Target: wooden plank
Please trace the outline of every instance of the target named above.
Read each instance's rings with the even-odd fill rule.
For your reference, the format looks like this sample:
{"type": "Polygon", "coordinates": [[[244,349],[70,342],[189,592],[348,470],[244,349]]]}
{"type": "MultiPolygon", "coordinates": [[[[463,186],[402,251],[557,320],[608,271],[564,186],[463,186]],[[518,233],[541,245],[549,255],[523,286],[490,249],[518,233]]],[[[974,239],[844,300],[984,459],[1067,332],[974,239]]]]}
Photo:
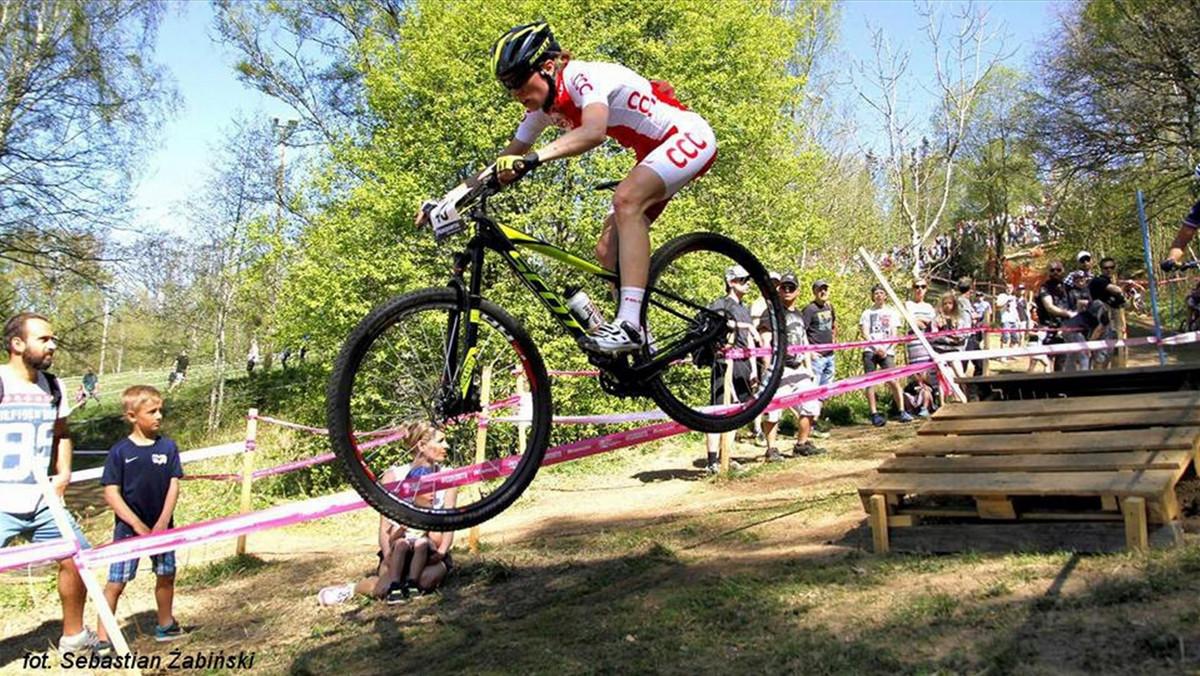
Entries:
{"type": "Polygon", "coordinates": [[[1134,496],[1157,499],[1174,486],[1179,473],[1171,470],[1142,470],[1125,472],[1079,472],[1045,473],[1004,472],[984,473],[875,473],[868,477],[859,489],[861,495],[870,495],[875,493],[983,496],[994,495],[1017,496],[1039,495],[1048,496],[1091,496],[1114,495],[1121,497],[1134,496]]]}
{"type": "Polygon", "coordinates": [[[888,529],[887,506],[884,495],[875,494],[869,498],[870,512],[869,520],[872,533],[873,549],[875,553],[880,554],[889,552],[888,540],[889,536],[888,529]]]}
{"type": "Polygon", "coordinates": [[[897,451],[895,456],[933,456],[949,454],[989,455],[1108,452],[1134,450],[1194,450],[1200,437],[1200,427],[1153,427],[1132,432],[1125,431],[1038,432],[1025,434],[1002,434],[920,437],[913,443],[897,451]]]}
{"type": "Polygon", "coordinates": [[[1133,451],[1105,453],[1046,454],[940,457],[900,457],[887,460],[878,467],[879,472],[935,473],[942,472],[1050,472],[1107,471],[1145,469],[1183,469],[1192,457],[1192,450],[1176,450],[1172,451],[1133,451]]]}
{"type": "MultiPolygon", "coordinates": [[[[950,553],[967,551],[988,552],[1041,551],[1113,552],[1125,550],[1126,544],[1124,525],[1118,522],[1080,523],[1016,523],[979,522],[967,524],[918,525],[893,531],[888,544],[892,552],[950,553]]],[[[1148,544],[1156,549],[1174,546],[1182,542],[1182,528],[1177,521],[1148,529],[1148,544]]],[[[866,548],[869,537],[868,529],[860,528],[849,532],[843,540],[846,544],[866,548]]]]}
{"type": "Polygon", "coordinates": [[[1148,531],[1146,515],[1146,504],[1144,499],[1139,497],[1132,497],[1121,500],[1121,506],[1124,518],[1127,549],[1140,551],[1146,549],[1148,545],[1148,531]]]}
{"type": "Polygon", "coordinates": [[[1016,511],[1011,501],[1001,496],[975,497],[977,511],[980,518],[996,520],[1011,520],[1016,518],[1016,511]]]}
{"type": "Polygon", "coordinates": [[[1123,412],[1153,410],[1183,410],[1200,408],[1200,391],[1184,391],[1182,392],[1144,393],[1123,395],[1095,396],[1007,401],[987,401],[963,403],[951,402],[940,408],[933,416],[935,420],[990,418],[1006,418],[1032,416],[1043,416],[1081,413],[1123,412]]]}
{"type": "Polygon", "coordinates": [[[1141,427],[1179,427],[1200,425],[1200,408],[1187,410],[1135,411],[1128,414],[1113,413],[1069,414],[1057,416],[1033,416],[1018,418],[995,418],[956,420],[930,420],[917,431],[919,436],[1002,434],[1051,431],[1133,429],[1141,427]]]}

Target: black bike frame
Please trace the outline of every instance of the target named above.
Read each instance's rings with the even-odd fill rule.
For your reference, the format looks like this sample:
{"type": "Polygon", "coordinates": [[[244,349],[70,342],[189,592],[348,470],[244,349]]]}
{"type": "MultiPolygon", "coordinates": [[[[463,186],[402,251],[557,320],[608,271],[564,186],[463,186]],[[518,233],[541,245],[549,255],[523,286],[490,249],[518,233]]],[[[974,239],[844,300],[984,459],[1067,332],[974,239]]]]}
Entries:
{"type": "MultiPolygon", "coordinates": [[[[466,309],[468,320],[463,342],[466,350],[461,370],[457,368],[457,342],[452,340],[458,329],[458,317],[452,314],[447,336],[446,375],[449,383],[457,372],[459,394],[467,400],[476,364],[476,344],[481,303],[482,271],[485,251],[492,250],[499,254],[565,330],[579,342],[587,336],[586,330],[574,317],[562,296],[549,286],[526,261],[518,249],[527,249],[551,258],[577,270],[615,284],[620,282],[617,274],[531,235],[494,222],[477,208],[470,217],[476,224],[475,233],[464,252],[458,257],[451,285],[460,295],[460,308],[466,309]],[[463,289],[461,274],[469,266],[470,271],[469,288],[463,289]]],[[[625,360],[616,360],[600,366],[621,381],[642,381],[653,377],[666,365],[687,355],[725,330],[724,318],[714,312],[714,325],[690,340],[655,355],[651,360],[631,365],[625,360]]],[[[697,312],[712,312],[665,291],[655,290],[656,294],[695,306],[697,312]]]]}

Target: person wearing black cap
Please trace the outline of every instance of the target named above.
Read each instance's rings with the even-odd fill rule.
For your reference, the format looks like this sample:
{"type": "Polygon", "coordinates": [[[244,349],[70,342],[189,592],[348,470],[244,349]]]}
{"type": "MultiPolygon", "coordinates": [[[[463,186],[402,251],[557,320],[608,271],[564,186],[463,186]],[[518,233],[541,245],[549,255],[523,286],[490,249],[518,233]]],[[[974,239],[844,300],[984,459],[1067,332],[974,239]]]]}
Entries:
{"type": "MultiPolygon", "coordinates": [[[[872,342],[889,340],[896,337],[902,321],[898,312],[893,308],[885,306],[886,292],[883,286],[876,284],[871,289],[872,306],[862,312],[859,326],[863,339],[872,342]]],[[[862,357],[865,373],[870,373],[875,370],[892,368],[895,364],[895,345],[878,343],[865,348],[862,357]]],[[[903,394],[899,380],[894,379],[889,382],[900,417],[900,422],[911,422],[914,418],[905,410],[903,394]]],[[[874,387],[865,389],[870,409],[870,418],[873,425],[882,426],[886,424],[886,416],[878,412],[874,387]]]]}
{"type": "MultiPolygon", "coordinates": [[[[787,332],[789,348],[807,345],[806,331],[802,314],[797,306],[798,290],[798,281],[794,273],[787,273],[781,277],[779,287],[780,297],[784,307],[785,327],[787,332]]],[[[811,351],[800,354],[789,353],[785,361],[784,371],[776,397],[789,396],[802,391],[814,389],[816,384],[811,371],[811,351]]],[[[816,446],[809,439],[815,419],[820,416],[821,402],[817,398],[789,407],[797,421],[796,443],[793,447],[793,456],[809,456],[825,454],[826,450],[816,446]]],[[[767,413],[763,428],[767,443],[766,462],[775,462],[784,459],[775,445],[778,427],[783,411],[777,410],[767,413]]],[[[758,326],[763,345],[769,346],[771,341],[770,327],[763,321],[758,326]]]]}

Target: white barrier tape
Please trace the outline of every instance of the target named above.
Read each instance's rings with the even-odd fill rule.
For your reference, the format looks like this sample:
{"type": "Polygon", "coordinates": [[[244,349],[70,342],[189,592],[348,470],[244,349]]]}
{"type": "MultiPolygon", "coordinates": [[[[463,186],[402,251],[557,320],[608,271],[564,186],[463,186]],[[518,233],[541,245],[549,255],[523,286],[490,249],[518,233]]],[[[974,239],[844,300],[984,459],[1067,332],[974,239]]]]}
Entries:
{"type": "MultiPolygon", "coordinates": [[[[180,453],[181,462],[185,463],[238,454],[245,450],[245,441],[239,441],[221,445],[188,451],[180,453]]],[[[103,466],[89,469],[73,472],[71,476],[71,483],[101,478],[103,466]]]]}

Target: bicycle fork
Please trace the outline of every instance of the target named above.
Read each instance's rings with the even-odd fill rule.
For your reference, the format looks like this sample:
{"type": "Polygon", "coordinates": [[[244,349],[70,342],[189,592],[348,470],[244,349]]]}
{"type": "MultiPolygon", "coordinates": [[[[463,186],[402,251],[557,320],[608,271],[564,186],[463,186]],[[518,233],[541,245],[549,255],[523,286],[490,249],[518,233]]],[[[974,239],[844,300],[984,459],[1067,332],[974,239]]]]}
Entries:
{"type": "Polygon", "coordinates": [[[482,257],[476,248],[456,254],[451,277],[447,285],[455,291],[456,299],[455,308],[449,312],[446,333],[444,339],[444,368],[441,380],[441,390],[437,405],[439,416],[444,422],[465,414],[477,413],[481,411],[477,360],[481,297],[480,293],[482,257]],[[470,288],[462,274],[470,266],[470,288]]]}

